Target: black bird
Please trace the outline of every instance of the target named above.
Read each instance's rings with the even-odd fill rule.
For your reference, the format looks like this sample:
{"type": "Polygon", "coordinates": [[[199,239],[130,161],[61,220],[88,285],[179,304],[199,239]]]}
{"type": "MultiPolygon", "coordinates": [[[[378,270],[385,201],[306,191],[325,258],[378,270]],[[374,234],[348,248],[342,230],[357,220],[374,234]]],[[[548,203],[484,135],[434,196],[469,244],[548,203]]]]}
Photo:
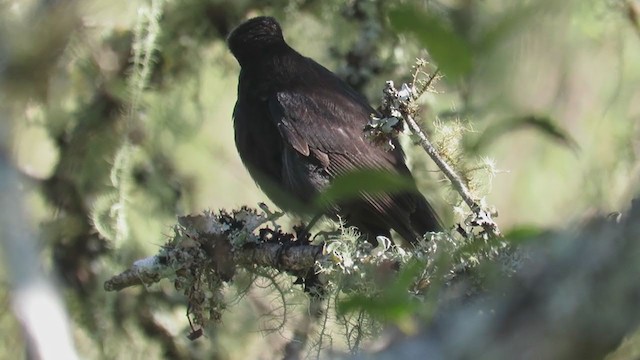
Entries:
{"type": "MultiPolygon", "coordinates": [[[[363,130],[374,110],[364,97],[330,71],[313,60],[301,55],[287,44],[277,21],[270,17],[256,17],[245,22],[232,31],[227,39],[229,48],[241,66],[238,87],[238,97],[234,110],[235,141],[240,157],[252,177],[271,200],[285,211],[303,213],[317,195],[337,177],[356,170],[374,169],[387,171],[413,179],[404,161],[404,153],[396,140],[394,151],[387,151],[365,139],[363,130]]],[[[392,228],[408,241],[415,242],[427,231],[438,231],[441,227],[438,217],[426,199],[416,191],[371,196],[364,194],[357,200],[335,204],[328,215],[339,215],[350,225],[355,226],[374,243],[377,235],[389,236],[392,228]]]]}

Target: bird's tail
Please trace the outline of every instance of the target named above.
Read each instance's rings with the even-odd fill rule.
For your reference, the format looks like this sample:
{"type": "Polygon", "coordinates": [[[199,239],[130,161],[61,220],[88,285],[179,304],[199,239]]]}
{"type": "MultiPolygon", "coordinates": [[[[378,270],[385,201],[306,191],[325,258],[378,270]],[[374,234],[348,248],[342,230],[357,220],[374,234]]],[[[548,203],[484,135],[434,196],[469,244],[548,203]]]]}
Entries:
{"type": "Polygon", "coordinates": [[[436,212],[427,200],[423,196],[419,194],[415,196],[416,206],[415,211],[410,216],[411,226],[416,233],[421,237],[428,232],[435,232],[443,230],[442,222],[436,212]]]}

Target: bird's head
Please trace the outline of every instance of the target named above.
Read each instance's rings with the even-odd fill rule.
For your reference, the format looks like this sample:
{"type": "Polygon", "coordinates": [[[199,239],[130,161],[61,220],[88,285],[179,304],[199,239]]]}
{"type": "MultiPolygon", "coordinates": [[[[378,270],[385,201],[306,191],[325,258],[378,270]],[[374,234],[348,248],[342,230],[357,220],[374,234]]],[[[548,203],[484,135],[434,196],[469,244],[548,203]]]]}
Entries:
{"type": "Polygon", "coordinates": [[[231,32],[227,39],[227,43],[230,50],[241,65],[271,47],[285,44],[281,28],[277,21],[271,17],[262,16],[251,19],[241,24],[231,32]]]}

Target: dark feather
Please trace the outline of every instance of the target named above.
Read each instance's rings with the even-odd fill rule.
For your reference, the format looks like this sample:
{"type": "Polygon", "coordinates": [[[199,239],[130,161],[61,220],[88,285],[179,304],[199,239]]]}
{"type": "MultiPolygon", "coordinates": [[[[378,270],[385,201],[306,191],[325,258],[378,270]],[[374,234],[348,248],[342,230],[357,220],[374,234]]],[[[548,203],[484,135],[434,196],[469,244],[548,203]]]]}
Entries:
{"type": "MultiPolygon", "coordinates": [[[[237,147],[242,160],[252,176],[270,198],[286,211],[303,212],[305,207],[337,177],[359,169],[377,169],[412,177],[404,161],[404,154],[397,141],[395,150],[387,151],[374,145],[364,138],[363,128],[374,110],[364,98],[331,72],[311,59],[304,57],[288,46],[284,40],[279,26],[273,18],[259,17],[247,21],[232,32],[228,40],[229,47],[241,66],[238,88],[238,98],[234,112],[234,124],[237,147]]],[[[373,196],[364,193],[359,200],[337,204],[329,213],[340,215],[370,237],[377,235],[389,235],[389,230],[394,229],[407,240],[414,241],[426,232],[440,230],[440,221],[432,208],[422,195],[416,191],[373,196]]]]}

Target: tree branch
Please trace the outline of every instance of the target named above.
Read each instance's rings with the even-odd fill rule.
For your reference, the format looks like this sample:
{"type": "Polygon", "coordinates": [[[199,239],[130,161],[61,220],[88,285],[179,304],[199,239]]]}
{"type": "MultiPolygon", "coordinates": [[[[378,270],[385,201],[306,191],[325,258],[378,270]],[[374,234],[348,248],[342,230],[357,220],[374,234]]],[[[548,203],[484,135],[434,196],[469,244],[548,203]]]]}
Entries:
{"type": "Polygon", "coordinates": [[[257,267],[266,267],[294,273],[312,271],[316,262],[323,257],[323,246],[313,245],[307,242],[296,241],[293,235],[264,229],[262,238],[250,235],[257,223],[262,223],[268,219],[244,207],[232,217],[220,217],[209,214],[180,217],[179,221],[184,227],[177,228],[175,236],[161,250],[157,255],[136,261],[130,268],[106,281],[103,288],[107,291],[118,291],[131,286],[142,285],[150,285],[164,279],[177,277],[186,270],[192,271],[196,268],[212,270],[218,273],[223,280],[229,280],[238,268],[253,269],[257,267]],[[241,225],[233,222],[239,213],[253,218],[249,221],[245,221],[239,229],[232,229],[241,225]],[[230,246],[240,238],[244,238],[246,242],[237,246],[230,246]],[[251,224],[247,229],[246,224],[251,224]]]}
{"type": "MultiPolygon", "coordinates": [[[[395,87],[393,81],[387,81],[384,89],[381,110],[383,118],[373,117],[365,129],[369,137],[379,143],[381,138],[389,141],[389,136],[394,137],[403,129],[401,119],[408,124],[413,134],[417,136],[422,147],[442,172],[471,210],[473,214],[469,221],[472,225],[482,227],[486,233],[493,237],[501,237],[501,233],[490,212],[484,209],[474,197],[462,179],[456,172],[442,157],[415,120],[413,115],[416,109],[415,102],[437,77],[438,71],[436,70],[425,83],[417,84],[417,76],[414,75],[413,85],[403,84],[399,92],[395,87]]],[[[419,62],[416,74],[420,72],[421,62],[419,62]]]]}

